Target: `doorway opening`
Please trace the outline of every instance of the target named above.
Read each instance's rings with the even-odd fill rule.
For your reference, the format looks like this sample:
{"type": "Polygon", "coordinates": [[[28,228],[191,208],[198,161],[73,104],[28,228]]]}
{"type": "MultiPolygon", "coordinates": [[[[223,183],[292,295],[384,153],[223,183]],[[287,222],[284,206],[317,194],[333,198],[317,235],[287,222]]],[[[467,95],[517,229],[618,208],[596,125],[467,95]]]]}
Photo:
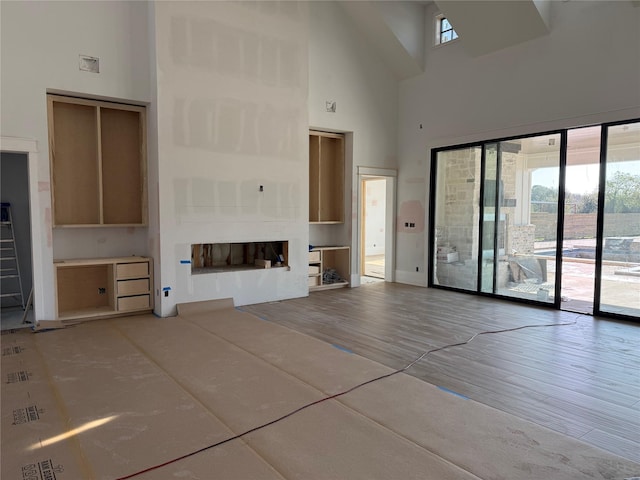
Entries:
{"type": "Polygon", "coordinates": [[[373,283],[381,281],[393,281],[394,263],[394,246],[393,241],[395,201],[395,183],[396,175],[395,171],[373,168],[359,167],[360,199],[360,212],[359,219],[360,243],[359,268],[361,284],[373,283]]]}
{"type": "Polygon", "coordinates": [[[27,323],[33,323],[33,314],[30,303],[33,284],[29,176],[29,168],[28,155],[24,153],[3,152],[0,155],[2,217],[1,278],[2,283],[0,303],[2,314],[1,329],[3,330],[28,326],[27,323]]]}
{"type": "Polygon", "coordinates": [[[362,204],[362,258],[362,276],[385,280],[385,230],[386,208],[386,180],[382,178],[364,178],[362,182],[363,199],[362,204]]]}

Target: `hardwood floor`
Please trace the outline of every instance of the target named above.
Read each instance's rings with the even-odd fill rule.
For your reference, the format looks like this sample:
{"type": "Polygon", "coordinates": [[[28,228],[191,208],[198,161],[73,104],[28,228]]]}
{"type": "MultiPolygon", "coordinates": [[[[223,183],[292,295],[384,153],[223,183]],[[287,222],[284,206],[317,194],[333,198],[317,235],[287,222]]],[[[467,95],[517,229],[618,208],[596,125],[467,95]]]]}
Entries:
{"type": "Polygon", "coordinates": [[[442,388],[563,433],[640,463],[640,324],[611,321],[574,313],[546,309],[440,290],[382,282],[364,285],[358,288],[315,292],[306,298],[246,306],[240,309],[312,336],[394,368],[403,368],[426,351],[446,345],[465,341],[478,332],[554,323],[572,323],[571,325],[521,329],[516,331],[478,336],[470,343],[430,354],[405,372],[442,388]]]}

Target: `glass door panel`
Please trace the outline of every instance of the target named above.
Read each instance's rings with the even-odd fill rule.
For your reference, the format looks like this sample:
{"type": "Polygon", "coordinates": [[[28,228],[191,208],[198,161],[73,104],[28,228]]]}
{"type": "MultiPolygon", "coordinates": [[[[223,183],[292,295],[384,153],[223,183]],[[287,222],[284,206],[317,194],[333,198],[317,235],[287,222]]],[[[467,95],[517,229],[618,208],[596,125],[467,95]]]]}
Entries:
{"type": "Polygon", "coordinates": [[[603,231],[601,249],[599,311],[609,313],[640,317],[640,122],[608,127],[606,131],[606,152],[603,217],[603,231]]]}
{"type": "Polygon", "coordinates": [[[498,143],[485,144],[485,158],[483,194],[483,209],[482,234],[481,291],[487,293],[494,293],[494,274],[498,260],[496,217],[498,208],[496,207],[500,193],[497,180],[498,158],[498,143]]]}
{"type": "Polygon", "coordinates": [[[567,134],[567,145],[565,185],[565,210],[564,215],[561,284],[561,309],[580,313],[593,314],[595,283],[595,256],[597,232],[598,188],[599,181],[601,126],[594,126],[569,130],[567,134]]]}
{"type": "Polygon", "coordinates": [[[498,146],[498,183],[499,193],[495,209],[497,245],[495,268],[495,292],[501,295],[549,303],[554,303],[556,250],[557,237],[560,161],[560,134],[550,134],[500,142],[498,146]]]}
{"type": "Polygon", "coordinates": [[[432,264],[432,284],[473,291],[477,291],[479,238],[481,159],[482,148],[478,147],[465,148],[438,152],[436,158],[435,207],[434,211],[435,227],[432,264]]]}

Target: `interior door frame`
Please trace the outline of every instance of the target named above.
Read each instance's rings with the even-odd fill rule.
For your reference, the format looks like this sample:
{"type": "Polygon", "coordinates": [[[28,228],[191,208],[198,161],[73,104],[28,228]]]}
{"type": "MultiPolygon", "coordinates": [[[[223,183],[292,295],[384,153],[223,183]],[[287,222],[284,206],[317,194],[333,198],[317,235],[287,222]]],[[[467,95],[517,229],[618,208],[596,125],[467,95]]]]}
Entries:
{"type": "Polygon", "coordinates": [[[373,167],[369,167],[357,166],[358,182],[358,219],[357,226],[358,232],[357,253],[357,271],[362,275],[364,271],[364,231],[363,227],[364,217],[364,202],[365,194],[363,187],[365,180],[374,178],[379,179],[384,179],[386,184],[385,227],[385,282],[395,282],[395,234],[397,171],[393,169],[388,169],[373,167]]]}
{"type": "MultiPolygon", "coordinates": [[[[50,232],[43,230],[41,210],[39,199],[38,168],[38,149],[36,140],[14,137],[0,137],[0,148],[1,152],[22,154],[27,157],[27,168],[29,189],[28,193],[30,216],[31,238],[32,283],[33,293],[32,301],[34,312],[34,322],[46,318],[45,284],[44,259],[46,252],[51,252],[51,248],[46,244],[46,239],[50,237],[50,232]]],[[[30,294],[25,292],[26,297],[30,294]]],[[[50,263],[52,264],[52,254],[50,263]]]]}

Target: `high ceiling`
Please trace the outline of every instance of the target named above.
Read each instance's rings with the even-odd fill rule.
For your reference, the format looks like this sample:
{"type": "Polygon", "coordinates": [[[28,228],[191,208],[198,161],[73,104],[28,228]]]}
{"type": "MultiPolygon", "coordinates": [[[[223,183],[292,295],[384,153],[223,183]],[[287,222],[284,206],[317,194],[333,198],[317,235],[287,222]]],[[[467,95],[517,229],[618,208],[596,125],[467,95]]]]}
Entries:
{"type": "MultiPolygon", "coordinates": [[[[437,0],[433,2],[420,0],[380,1],[354,1],[346,0],[339,2],[357,27],[378,51],[383,60],[400,80],[420,74],[424,69],[426,35],[432,35],[425,28],[427,10],[431,12],[439,11],[450,20],[458,35],[460,44],[473,57],[484,55],[549,34],[551,30],[549,18],[552,0],[437,0]]],[[[628,0],[636,7],[640,6],[640,0],[628,0]]]]}

